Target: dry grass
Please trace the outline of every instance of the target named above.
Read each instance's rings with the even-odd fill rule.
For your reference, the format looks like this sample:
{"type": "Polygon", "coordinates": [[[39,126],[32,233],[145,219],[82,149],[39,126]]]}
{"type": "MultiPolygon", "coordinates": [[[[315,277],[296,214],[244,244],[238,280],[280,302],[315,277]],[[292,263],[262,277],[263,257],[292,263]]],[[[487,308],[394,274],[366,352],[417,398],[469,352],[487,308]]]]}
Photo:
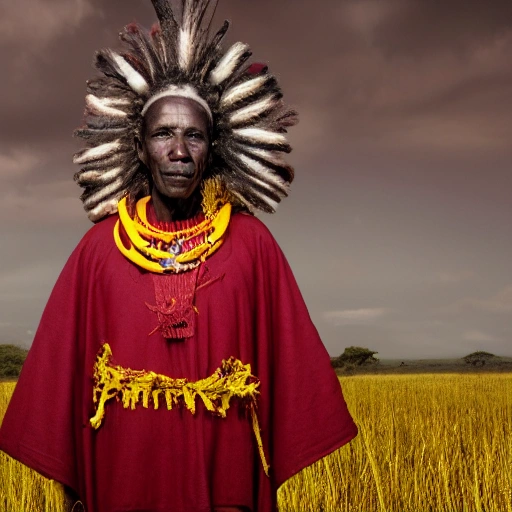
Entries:
{"type": "Polygon", "coordinates": [[[342,378],[342,386],[350,409],[360,429],[359,436],[348,445],[292,478],[279,490],[283,512],[315,511],[406,512],[512,512],[512,374],[485,374],[471,375],[451,374],[421,375],[358,376],[342,378]]]}
{"type": "MultiPolygon", "coordinates": [[[[64,512],[64,495],[60,485],[43,477],[9,457],[4,453],[0,451],[0,512],[64,512]]],[[[2,419],[15,386],[15,382],[0,382],[0,422],[2,419]]]]}
{"type": "MultiPolygon", "coordinates": [[[[475,375],[456,374],[393,375],[341,377],[341,382],[347,402],[360,430],[359,436],[349,444],[290,479],[278,492],[281,512],[343,512],[512,512],[512,374],[479,374],[475,375]]],[[[19,512],[60,512],[62,505],[58,489],[54,485],[0,453],[0,511],[19,512]]],[[[0,384],[0,418],[5,409],[15,384],[0,384]]]]}

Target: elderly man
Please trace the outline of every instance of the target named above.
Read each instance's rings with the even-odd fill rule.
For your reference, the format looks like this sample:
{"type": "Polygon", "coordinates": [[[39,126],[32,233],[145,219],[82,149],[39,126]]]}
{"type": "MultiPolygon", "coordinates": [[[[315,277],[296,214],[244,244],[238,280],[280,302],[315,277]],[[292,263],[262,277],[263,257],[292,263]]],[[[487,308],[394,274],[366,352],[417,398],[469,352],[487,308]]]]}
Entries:
{"type": "Polygon", "coordinates": [[[59,481],[81,500],[88,512],[223,512],[239,510],[269,512],[276,509],[276,489],[295,473],[350,441],[357,433],[327,353],[313,325],[288,264],[270,232],[251,214],[258,210],[272,212],[285,194],[294,174],[281,155],[290,150],[285,137],[286,128],[295,122],[295,114],[284,106],[276,80],[263,66],[248,66],[249,48],[240,42],[223,52],[220,43],[227,29],[227,23],[210,39],[207,32],[212,16],[207,0],[185,1],[179,20],[166,0],[153,0],[160,23],[149,33],[131,24],[120,35],[129,48],[123,54],[108,49],[97,53],[96,66],[105,75],[88,83],[85,124],[77,133],[89,143],[74,159],[81,167],[75,178],[84,189],[82,200],[94,227],[86,234],[69,259],[54,288],[0,432],[0,448],[47,477],[59,481]]]}

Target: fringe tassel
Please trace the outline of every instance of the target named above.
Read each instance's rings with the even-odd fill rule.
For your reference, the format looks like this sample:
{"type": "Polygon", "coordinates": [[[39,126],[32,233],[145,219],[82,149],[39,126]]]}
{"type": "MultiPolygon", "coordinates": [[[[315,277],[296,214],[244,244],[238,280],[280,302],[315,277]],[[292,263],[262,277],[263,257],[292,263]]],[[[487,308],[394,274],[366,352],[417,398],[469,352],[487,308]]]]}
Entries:
{"type": "Polygon", "coordinates": [[[148,408],[151,400],[155,409],[159,407],[161,394],[169,411],[175,406],[183,405],[194,415],[196,408],[196,397],[199,396],[207,410],[220,417],[226,417],[232,398],[241,399],[251,413],[253,427],[264,471],[267,476],[269,467],[265,457],[256,412],[256,402],[260,380],[252,374],[250,364],[245,365],[239,360],[232,357],[222,361],[222,365],[211,376],[196,382],[190,382],[186,379],[176,379],[144,370],[135,370],[112,365],[111,361],[112,353],[109,343],[104,343],[98,353],[94,369],[94,380],[93,401],[97,411],[89,421],[94,430],[100,427],[105,416],[105,403],[114,398],[119,399],[125,409],[134,409],[142,401],[143,408],[148,408]]]}
{"type": "Polygon", "coordinates": [[[266,460],[262,441],[261,436],[261,432],[259,427],[259,423],[257,417],[255,406],[251,407],[252,425],[253,429],[256,439],[260,456],[262,463],[264,471],[267,477],[269,476],[269,465],[266,460]]]}

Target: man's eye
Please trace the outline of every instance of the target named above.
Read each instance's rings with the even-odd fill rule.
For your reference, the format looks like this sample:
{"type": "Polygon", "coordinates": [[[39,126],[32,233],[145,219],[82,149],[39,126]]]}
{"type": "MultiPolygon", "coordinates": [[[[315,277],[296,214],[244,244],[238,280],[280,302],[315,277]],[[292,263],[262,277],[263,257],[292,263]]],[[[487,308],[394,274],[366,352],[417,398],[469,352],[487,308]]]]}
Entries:
{"type": "Polygon", "coordinates": [[[153,135],[154,138],[163,138],[168,136],[170,134],[166,131],[157,131],[159,132],[155,132],[153,135]]]}
{"type": "Polygon", "coordinates": [[[189,132],[189,137],[193,139],[195,139],[202,140],[204,138],[202,133],[196,132],[191,132],[190,134],[189,132]]]}

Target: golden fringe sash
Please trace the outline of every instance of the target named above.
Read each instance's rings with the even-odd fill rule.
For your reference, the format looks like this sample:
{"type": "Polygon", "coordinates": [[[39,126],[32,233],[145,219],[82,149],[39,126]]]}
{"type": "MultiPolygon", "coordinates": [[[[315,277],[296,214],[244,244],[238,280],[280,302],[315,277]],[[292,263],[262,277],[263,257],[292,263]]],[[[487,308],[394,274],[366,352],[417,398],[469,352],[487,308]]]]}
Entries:
{"type": "Polygon", "coordinates": [[[94,368],[94,381],[93,400],[97,411],[90,421],[92,427],[98,430],[105,415],[105,404],[109,399],[119,398],[124,408],[134,409],[141,400],[143,408],[149,408],[150,397],[154,408],[158,409],[160,396],[163,396],[168,410],[179,404],[184,404],[191,413],[195,415],[195,400],[198,395],[208,410],[221,417],[225,417],[232,398],[241,399],[251,412],[252,424],[264,470],[267,477],[269,467],[265,457],[256,410],[257,404],[256,399],[260,382],[258,378],[251,374],[251,364],[245,365],[239,360],[232,357],[222,361],[222,365],[211,376],[196,382],[190,382],[186,379],[176,379],[150,371],[125,368],[111,364],[112,350],[107,342],[99,350],[94,368]]]}

